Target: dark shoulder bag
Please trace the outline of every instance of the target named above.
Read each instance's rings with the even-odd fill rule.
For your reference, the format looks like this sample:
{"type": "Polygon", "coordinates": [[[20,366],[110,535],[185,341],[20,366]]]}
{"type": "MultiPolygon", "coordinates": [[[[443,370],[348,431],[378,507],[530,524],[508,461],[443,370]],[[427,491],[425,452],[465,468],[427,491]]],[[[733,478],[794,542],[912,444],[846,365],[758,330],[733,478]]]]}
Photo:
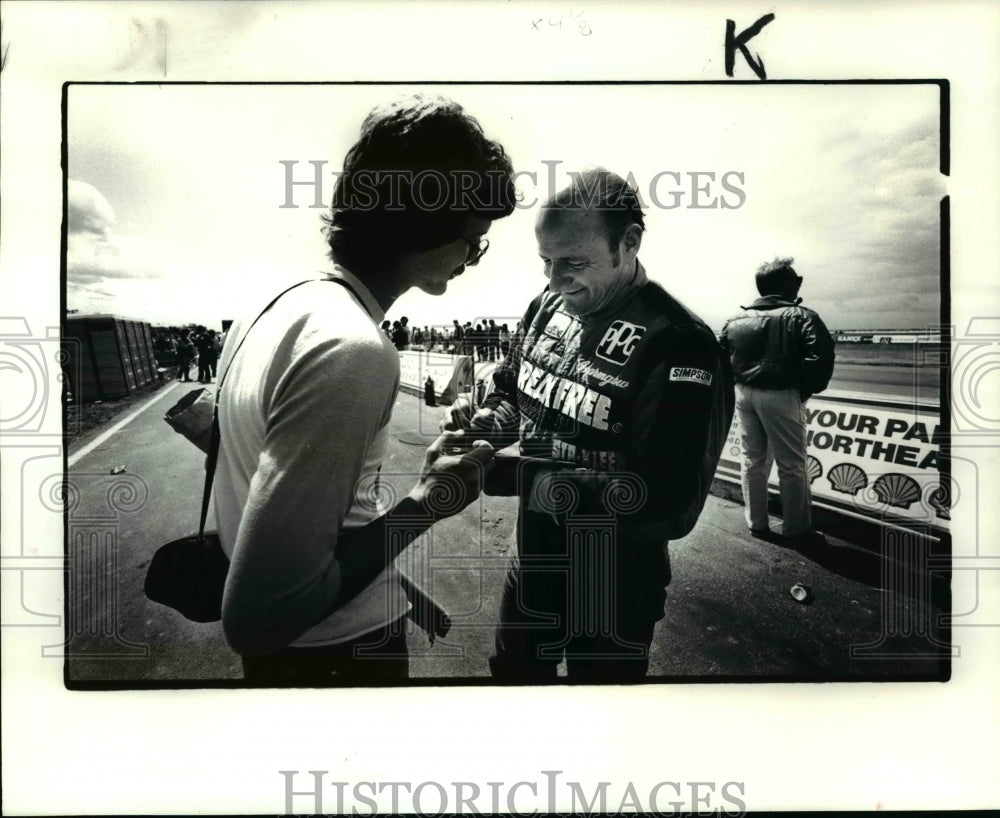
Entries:
{"type": "MultiPolygon", "coordinates": [[[[229,563],[216,532],[206,532],[205,527],[221,437],[219,428],[216,396],[207,450],[206,473],[198,533],[169,542],[158,549],[150,562],[144,585],[145,594],[150,600],[174,609],[190,620],[203,623],[219,621],[221,617],[222,601],[229,563]]],[[[426,632],[432,645],[436,636],[446,636],[451,626],[451,620],[446,611],[418,585],[400,570],[400,580],[411,605],[409,617],[426,632]]],[[[230,359],[230,365],[253,325],[287,292],[305,282],[299,282],[276,296],[247,329],[230,359]]],[[[221,374],[217,392],[220,394],[228,368],[221,374]]],[[[328,279],[342,284],[354,292],[346,280],[328,279]]]]}
{"type": "MultiPolygon", "coordinates": [[[[190,620],[197,622],[215,622],[221,619],[222,598],[230,562],[221,546],[217,532],[205,530],[221,436],[218,419],[218,399],[229,367],[220,377],[216,397],[212,404],[212,420],[208,434],[198,435],[184,434],[207,453],[206,469],[198,533],[171,541],[157,549],[147,569],[144,590],[148,599],[174,609],[190,620]]],[[[230,360],[230,365],[253,326],[285,293],[306,282],[300,282],[278,294],[260,313],[241,338],[230,360]]],[[[205,390],[198,390],[185,398],[201,393],[203,403],[205,390]]],[[[177,428],[168,415],[167,422],[177,428]]]]}

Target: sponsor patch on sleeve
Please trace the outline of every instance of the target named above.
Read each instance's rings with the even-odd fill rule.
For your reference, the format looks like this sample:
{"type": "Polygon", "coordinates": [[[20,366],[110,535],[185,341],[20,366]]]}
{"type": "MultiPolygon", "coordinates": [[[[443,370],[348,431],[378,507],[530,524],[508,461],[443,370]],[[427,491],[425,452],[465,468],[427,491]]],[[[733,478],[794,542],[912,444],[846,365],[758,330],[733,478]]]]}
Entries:
{"type": "Polygon", "coordinates": [[[710,386],[712,382],[712,373],[704,369],[685,367],[671,367],[669,374],[669,380],[676,382],[688,382],[701,384],[706,386],[710,386]]]}

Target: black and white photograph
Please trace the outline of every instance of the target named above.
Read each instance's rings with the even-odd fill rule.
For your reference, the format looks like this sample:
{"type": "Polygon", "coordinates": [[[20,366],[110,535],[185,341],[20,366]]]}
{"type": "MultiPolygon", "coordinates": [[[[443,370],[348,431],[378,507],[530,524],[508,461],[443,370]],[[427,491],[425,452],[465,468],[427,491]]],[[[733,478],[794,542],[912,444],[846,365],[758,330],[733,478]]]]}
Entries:
{"type": "Polygon", "coordinates": [[[564,812],[965,809],[996,806],[995,680],[989,669],[1000,627],[995,542],[998,314],[996,224],[996,56],[986,42],[997,13],[974,3],[958,15],[933,2],[911,14],[877,2],[867,18],[850,4],[670,5],[223,3],[23,3],[5,9],[0,37],[4,91],[2,390],[4,646],[5,808],[10,814],[564,812]],[[71,770],[62,792],[40,791],[46,757],[71,770]],[[918,53],[899,44],[937,39],[941,47],[918,53]]]}
{"type": "Polygon", "coordinates": [[[69,560],[86,576],[107,576],[108,587],[66,597],[73,644],[66,658],[66,684],[234,681],[308,686],[457,681],[509,684],[694,680],[948,679],[948,474],[940,466],[942,163],[942,84],[740,84],[266,85],[70,85],[66,91],[67,204],[66,325],[69,411],[83,445],[70,444],[69,560]],[[206,452],[183,437],[178,413],[210,426],[216,404],[220,429],[203,550],[223,555],[211,622],[195,595],[211,593],[174,562],[196,557],[157,548],[193,534],[204,494],[206,452]],[[138,398],[145,409],[91,429],[90,416],[138,398]],[[101,540],[89,520],[119,516],[115,539],[101,540]],[[581,128],[581,111],[627,111],[581,128]],[[359,548],[391,554],[355,564],[352,537],[359,548]]]}

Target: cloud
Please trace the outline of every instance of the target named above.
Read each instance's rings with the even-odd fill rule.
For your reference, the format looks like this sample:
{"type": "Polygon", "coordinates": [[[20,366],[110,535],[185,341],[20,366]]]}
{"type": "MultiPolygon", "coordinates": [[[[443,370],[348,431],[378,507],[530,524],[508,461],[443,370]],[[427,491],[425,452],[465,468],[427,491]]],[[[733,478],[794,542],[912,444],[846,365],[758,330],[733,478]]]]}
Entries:
{"type": "Polygon", "coordinates": [[[241,260],[239,267],[242,277],[224,282],[221,271],[230,269],[229,248],[217,244],[208,246],[194,237],[197,226],[156,223],[156,230],[149,230],[143,213],[133,204],[119,216],[103,192],[93,185],[79,180],[69,180],[67,194],[67,230],[66,287],[67,307],[82,313],[107,313],[135,319],[169,323],[195,321],[216,327],[220,319],[232,317],[231,303],[254,289],[245,281],[267,281],[267,274],[274,270],[263,263],[258,265],[241,260]],[[138,235],[127,228],[143,225],[138,235]],[[187,240],[178,240],[177,235],[187,235],[187,240]]]}
{"type": "Polygon", "coordinates": [[[67,201],[68,224],[67,259],[67,284],[92,288],[96,295],[108,295],[113,288],[108,285],[126,280],[159,278],[163,275],[149,261],[159,256],[150,250],[149,242],[121,234],[117,229],[118,219],[115,210],[102,193],[90,183],[70,179],[68,184],[67,201]]]}
{"type": "Polygon", "coordinates": [[[104,196],[93,186],[84,182],[69,179],[67,196],[68,232],[67,255],[67,276],[69,281],[80,285],[95,284],[110,278],[120,278],[125,274],[114,230],[117,219],[113,208],[104,196]]]}
{"type": "Polygon", "coordinates": [[[801,156],[797,168],[808,182],[790,194],[784,209],[772,202],[772,211],[782,215],[774,221],[792,235],[797,226],[802,245],[803,267],[806,299],[836,326],[904,327],[935,322],[938,318],[940,282],[940,199],[947,191],[939,170],[939,139],[937,114],[928,114],[890,123],[841,120],[818,143],[817,154],[801,156]]]}
{"type": "Polygon", "coordinates": [[[115,212],[104,196],[94,187],[87,183],[70,179],[68,185],[68,227],[70,235],[89,234],[103,240],[107,239],[117,220],[115,212]]]}

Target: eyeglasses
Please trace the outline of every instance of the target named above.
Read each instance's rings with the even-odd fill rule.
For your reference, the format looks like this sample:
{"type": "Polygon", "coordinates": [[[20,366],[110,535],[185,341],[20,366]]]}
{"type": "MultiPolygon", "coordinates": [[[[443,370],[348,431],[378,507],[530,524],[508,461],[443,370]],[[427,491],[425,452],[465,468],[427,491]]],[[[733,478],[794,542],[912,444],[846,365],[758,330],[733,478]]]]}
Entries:
{"type": "Polygon", "coordinates": [[[474,266],[478,263],[489,248],[489,241],[485,236],[481,236],[474,240],[462,236],[461,238],[469,245],[469,250],[466,262],[466,266],[474,266]]]}

